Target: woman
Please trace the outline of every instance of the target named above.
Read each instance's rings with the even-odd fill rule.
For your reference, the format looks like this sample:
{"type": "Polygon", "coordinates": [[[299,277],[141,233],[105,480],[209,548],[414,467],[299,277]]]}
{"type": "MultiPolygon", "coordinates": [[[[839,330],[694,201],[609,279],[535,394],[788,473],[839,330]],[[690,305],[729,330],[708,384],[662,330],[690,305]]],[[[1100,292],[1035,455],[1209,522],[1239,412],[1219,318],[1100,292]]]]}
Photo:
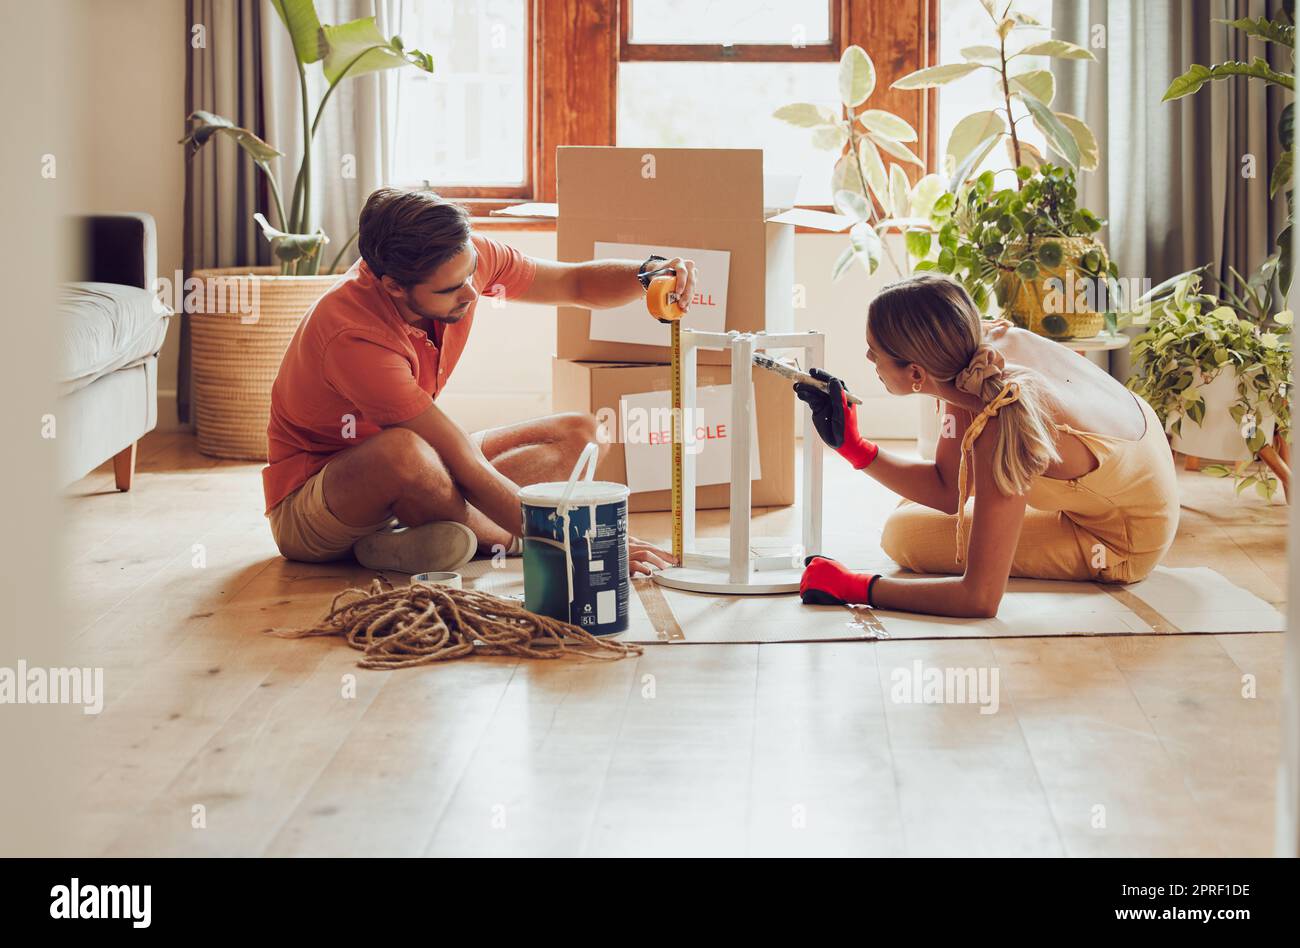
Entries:
{"type": "Polygon", "coordinates": [[[1162,425],[1149,405],[1098,367],[1062,345],[1002,322],[983,321],[962,286],[938,275],[926,274],[888,286],[868,307],[867,355],[890,394],[930,394],[943,402],[941,433],[934,462],[891,455],[860,436],[855,406],[848,403],[842,381],[820,372],[830,391],[796,384],[798,396],[810,405],[819,435],[850,463],[905,498],[888,519],[881,539],[884,551],[906,569],[944,577],[896,578],[857,573],[826,557],[809,557],[800,592],[805,603],[861,602],[879,608],[964,617],[995,616],[1009,576],[1128,583],[1145,578],[1173,542],[1179,513],[1175,467],[1162,425]],[[966,508],[973,492],[973,516],[966,508]]]}

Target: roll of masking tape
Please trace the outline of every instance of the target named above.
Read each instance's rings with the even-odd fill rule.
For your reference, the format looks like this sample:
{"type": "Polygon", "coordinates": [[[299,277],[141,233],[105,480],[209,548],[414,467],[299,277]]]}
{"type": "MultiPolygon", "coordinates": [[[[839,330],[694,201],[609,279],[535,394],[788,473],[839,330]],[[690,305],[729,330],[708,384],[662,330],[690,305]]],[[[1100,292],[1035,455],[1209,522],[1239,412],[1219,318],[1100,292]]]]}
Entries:
{"type": "Polygon", "coordinates": [[[440,571],[436,572],[427,572],[415,574],[411,578],[411,584],[420,583],[427,585],[440,586],[458,590],[462,588],[462,579],[460,573],[440,571]]]}

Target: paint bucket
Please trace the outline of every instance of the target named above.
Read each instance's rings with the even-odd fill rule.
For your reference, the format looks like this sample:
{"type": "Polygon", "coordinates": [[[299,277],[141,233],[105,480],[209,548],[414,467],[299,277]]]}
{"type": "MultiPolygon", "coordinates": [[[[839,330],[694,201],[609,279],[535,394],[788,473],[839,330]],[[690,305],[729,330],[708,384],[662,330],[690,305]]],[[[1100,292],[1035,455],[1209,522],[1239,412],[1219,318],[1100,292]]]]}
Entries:
{"type": "Polygon", "coordinates": [[[520,490],[523,518],[523,558],[526,608],[532,612],[569,622],[595,635],[613,635],[628,629],[629,568],[627,534],[627,501],[630,491],[626,485],[593,480],[598,451],[596,443],[586,446],[567,482],[549,482],[527,486],[520,490]]]}

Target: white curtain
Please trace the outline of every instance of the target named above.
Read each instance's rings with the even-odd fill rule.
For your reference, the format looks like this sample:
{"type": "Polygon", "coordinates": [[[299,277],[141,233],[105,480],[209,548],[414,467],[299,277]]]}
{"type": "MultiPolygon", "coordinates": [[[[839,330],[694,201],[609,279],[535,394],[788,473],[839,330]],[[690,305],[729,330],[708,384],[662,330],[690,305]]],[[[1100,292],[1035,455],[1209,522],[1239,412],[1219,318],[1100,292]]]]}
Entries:
{"type": "MultiPolygon", "coordinates": [[[[1172,102],[1160,101],[1170,82],[1192,65],[1278,56],[1280,51],[1213,20],[1267,16],[1279,5],[1261,0],[1055,0],[1052,12],[1053,36],[1090,48],[1099,62],[1052,60],[1058,90],[1054,108],[1084,117],[1097,136],[1101,155],[1099,170],[1080,175],[1079,201],[1110,222],[1101,235],[1124,278],[1148,278],[1155,283],[1198,264],[1211,263],[1225,279],[1230,265],[1247,275],[1271,253],[1285,214],[1284,198],[1268,199],[1268,176],[1281,151],[1275,130],[1283,103],[1277,90],[1266,90],[1263,83],[1243,78],[1207,83],[1196,95],[1172,102]],[[1243,177],[1243,158],[1253,156],[1255,177],[1243,177]]],[[[1129,350],[1112,353],[1111,372],[1122,379],[1129,375],[1129,350]]]]}

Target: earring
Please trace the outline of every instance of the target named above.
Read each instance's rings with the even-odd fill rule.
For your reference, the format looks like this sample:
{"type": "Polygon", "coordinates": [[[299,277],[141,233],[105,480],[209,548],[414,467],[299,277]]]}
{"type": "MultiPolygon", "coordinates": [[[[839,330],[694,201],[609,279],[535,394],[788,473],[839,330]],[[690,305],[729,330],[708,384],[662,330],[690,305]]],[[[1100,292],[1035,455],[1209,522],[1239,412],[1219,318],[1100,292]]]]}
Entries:
{"type": "Polygon", "coordinates": [[[911,387],[913,393],[920,393],[923,384],[919,381],[914,381],[911,387]]]}

